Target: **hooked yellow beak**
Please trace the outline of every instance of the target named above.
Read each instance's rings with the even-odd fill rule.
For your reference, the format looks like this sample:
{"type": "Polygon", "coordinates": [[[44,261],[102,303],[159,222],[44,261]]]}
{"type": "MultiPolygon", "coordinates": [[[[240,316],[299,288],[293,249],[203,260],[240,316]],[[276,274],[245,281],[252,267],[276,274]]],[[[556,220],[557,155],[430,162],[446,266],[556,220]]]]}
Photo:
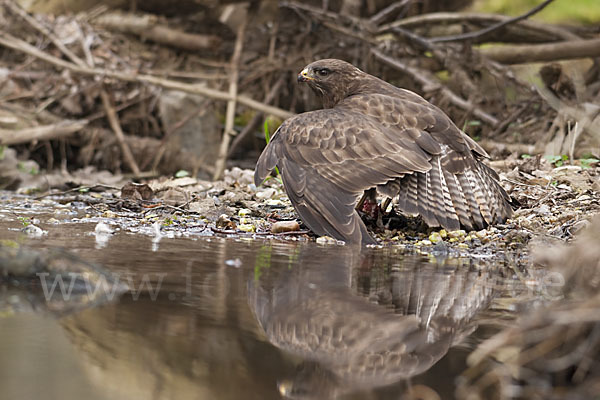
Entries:
{"type": "Polygon", "coordinates": [[[309,75],[309,70],[306,68],[300,72],[297,77],[297,81],[300,82],[306,82],[314,79],[313,77],[309,75]]]}

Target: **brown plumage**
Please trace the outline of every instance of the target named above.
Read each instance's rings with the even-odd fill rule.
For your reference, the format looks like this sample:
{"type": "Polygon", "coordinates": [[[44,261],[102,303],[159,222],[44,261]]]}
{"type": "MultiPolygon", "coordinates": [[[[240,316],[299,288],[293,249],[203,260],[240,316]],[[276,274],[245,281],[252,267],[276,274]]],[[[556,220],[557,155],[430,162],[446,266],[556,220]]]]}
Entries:
{"type": "Polygon", "coordinates": [[[298,76],[298,81],[307,83],[322,100],[325,109],[300,114],[285,121],[276,132],[258,160],[255,173],[255,183],[259,185],[275,167],[279,167],[286,192],[302,220],[318,235],[328,235],[348,243],[375,243],[354,208],[364,190],[376,187],[379,193],[398,200],[397,207],[404,212],[421,215],[429,226],[441,226],[451,231],[463,227],[469,230],[483,228],[490,224],[502,222],[512,214],[508,196],[499,184],[497,174],[480,161],[488,155],[480,146],[458,128],[444,112],[413,92],[399,88],[368,74],[342,60],[326,59],[309,64],[298,76]]]}

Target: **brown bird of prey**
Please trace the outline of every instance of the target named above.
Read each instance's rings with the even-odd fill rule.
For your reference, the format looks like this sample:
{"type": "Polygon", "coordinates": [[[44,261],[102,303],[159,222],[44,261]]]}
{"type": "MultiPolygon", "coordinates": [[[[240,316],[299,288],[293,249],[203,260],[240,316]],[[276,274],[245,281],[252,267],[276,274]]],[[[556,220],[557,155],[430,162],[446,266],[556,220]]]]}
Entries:
{"type": "Polygon", "coordinates": [[[322,100],[324,109],[303,113],[287,119],[278,129],[258,160],[255,173],[255,182],[258,186],[275,167],[279,167],[286,193],[304,223],[316,234],[330,236],[348,243],[375,244],[355,208],[365,190],[376,188],[379,193],[390,198],[397,198],[397,207],[407,214],[419,214],[429,226],[455,230],[462,227],[468,230],[481,229],[491,224],[502,222],[512,214],[509,197],[498,182],[498,175],[481,161],[489,155],[480,146],[458,128],[444,112],[415,93],[392,85],[362,71],[349,63],[335,59],[324,59],[309,64],[298,74],[298,81],[306,83],[322,100]]]}

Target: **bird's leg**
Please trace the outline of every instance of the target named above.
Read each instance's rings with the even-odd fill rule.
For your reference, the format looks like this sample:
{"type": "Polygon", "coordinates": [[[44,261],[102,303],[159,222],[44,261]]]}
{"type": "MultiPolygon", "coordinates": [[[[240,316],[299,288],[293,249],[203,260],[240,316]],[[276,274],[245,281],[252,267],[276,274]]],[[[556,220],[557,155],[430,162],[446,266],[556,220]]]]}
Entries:
{"type": "Polygon", "coordinates": [[[386,211],[391,200],[390,198],[386,198],[381,204],[379,211],[377,214],[377,220],[376,224],[379,228],[383,229],[387,229],[383,222],[383,216],[386,215],[386,211]]]}
{"type": "Polygon", "coordinates": [[[382,204],[381,209],[382,214],[386,214],[387,208],[388,208],[391,201],[391,198],[387,197],[382,204]]]}

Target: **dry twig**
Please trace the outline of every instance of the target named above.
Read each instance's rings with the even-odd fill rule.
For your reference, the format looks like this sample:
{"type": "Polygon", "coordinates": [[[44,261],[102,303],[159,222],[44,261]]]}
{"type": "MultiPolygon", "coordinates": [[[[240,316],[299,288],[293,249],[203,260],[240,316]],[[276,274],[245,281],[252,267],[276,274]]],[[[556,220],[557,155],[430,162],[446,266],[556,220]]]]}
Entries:
{"type": "Polygon", "coordinates": [[[132,172],[136,175],[140,175],[140,170],[127,144],[126,145],[124,134],[122,130],[115,110],[111,103],[109,96],[105,89],[102,89],[100,93],[104,108],[105,108],[106,114],[110,124],[115,134],[124,156],[125,160],[132,172]]]}
{"type": "Polygon", "coordinates": [[[511,18],[475,32],[470,32],[458,35],[443,37],[432,38],[431,41],[435,43],[449,42],[458,41],[471,40],[485,37],[491,33],[500,29],[508,25],[525,19],[537,13],[554,1],[555,0],[545,0],[545,1],[527,12],[517,17],[511,18]]]}
{"type": "Polygon", "coordinates": [[[157,24],[157,17],[149,15],[143,16],[119,13],[108,13],[97,18],[93,21],[103,27],[116,31],[128,33],[133,33],[155,42],[182,49],[192,51],[205,50],[208,48],[215,48],[221,44],[221,38],[215,35],[203,35],[188,33],[157,24]]]}
{"type": "MultiPolygon", "coordinates": [[[[429,25],[437,27],[452,24],[458,24],[462,25],[468,23],[483,25],[491,23],[495,25],[510,20],[511,18],[503,15],[476,13],[459,13],[440,12],[434,13],[419,15],[395,21],[391,23],[379,26],[377,33],[382,34],[390,31],[395,27],[401,27],[407,29],[412,29],[429,25]]],[[[563,27],[539,23],[535,21],[522,20],[512,25],[507,25],[504,27],[514,30],[522,31],[520,36],[528,38],[530,42],[533,37],[538,41],[577,40],[579,36],[563,27]]]]}
{"type": "Polygon", "coordinates": [[[228,150],[231,137],[235,135],[234,124],[238,86],[240,57],[242,52],[248,16],[246,15],[238,29],[234,50],[231,60],[231,70],[229,92],[231,98],[227,104],[225,125],[221,144],[215,166],[215,171],[213,177],[214,180],[221,179],[224,170],[227,158],[228,150]]]}

